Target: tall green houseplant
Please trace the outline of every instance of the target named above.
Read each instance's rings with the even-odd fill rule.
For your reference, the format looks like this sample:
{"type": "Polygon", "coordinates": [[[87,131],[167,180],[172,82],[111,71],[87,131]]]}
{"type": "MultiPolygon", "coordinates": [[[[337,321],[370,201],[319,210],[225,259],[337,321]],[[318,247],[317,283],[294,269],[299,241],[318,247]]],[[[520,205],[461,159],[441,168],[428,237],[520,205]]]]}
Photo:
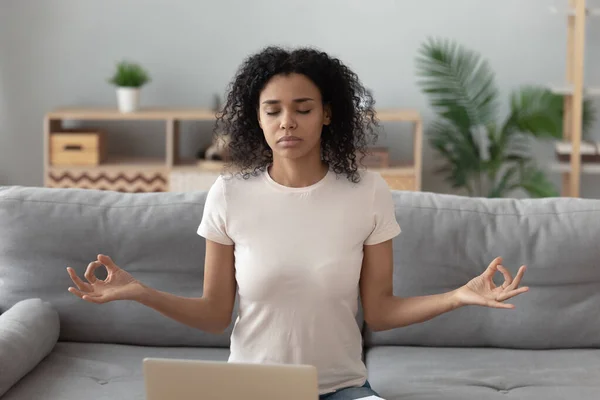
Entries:
{"type": "MultiPolygon", "coordinates": [[[[488,62],[475,52],[449,40],[439,39],[428,39],[420,48],[416,62],[418,83],[433,109],[437,117],[428,130],[429,142],[444,160],[444,165],[437,171],[443,174],[454,189],[464,190],[469,196],[496,197],[508,197],[519,191],[523,191],[531,197],[543,197],[558,196],[557,190],[537,165],[530,151],[531,141],[537,139],[562,139],[562,122],[563,98],[544,88],[533,86],[523,86],[510,93],[509,113],[506,117],[500,118],[499,92],[496,86],[494,74],[488,62]]],[[[584,129],[589,129],[593,119],[590,104],[586,101],[584,108],[584,129]]]]}

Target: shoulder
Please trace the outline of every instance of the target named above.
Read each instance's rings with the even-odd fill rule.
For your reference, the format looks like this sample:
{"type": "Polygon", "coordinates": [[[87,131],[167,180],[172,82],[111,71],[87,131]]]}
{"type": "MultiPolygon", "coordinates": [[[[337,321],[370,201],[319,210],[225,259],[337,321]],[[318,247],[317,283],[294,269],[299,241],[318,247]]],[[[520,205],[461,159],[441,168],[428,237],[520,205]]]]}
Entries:
{"type": "Polygon", "coordinates": [[[369,196],[373,205],[375,208],[382,207],[389,207],[393,202],[393,197],[392,192],[388,184],[381,174],[375,171],[370,170],[361,171],[361,180],[359,183],[363,188],[363,189],[369,196]]]}
{"type": "Polygon", "coordinates": [[[372,209],[374,204],[378,203],[380,198],[391,197],[391,192],[387,183],[378,172],[366,169],[358,169],[359,179],[353,182],[344,173],[338,174],[332,181],[330,193],[337,198],[342,198],[344,203],[350,205],[356,205],[363,209],[372,209]]]}
{"type": "Polygon", "coordinates": [[[366,169],[360,171],[361,181],[364,181],[365,184],[373,186],[374,185],[380,184],[382,182],[386,183],[385,182],[382,177],[380,173],[370,170],[366,169]]]}
{"type": "Polygon", "coordinates": [[[221,188],[226,191],[241,190],[245,190],[253,186],[262,182],[264,178],[262,170],[257,172],[257,173],[253,175],[243,176],[239,173],[233,172],[224,172],[220,174],[215,182],[221,188]]]}
{"type": "Polygon", "coordinates": [[[353,184],[346,179],[352,186],[363,191],[371,193],[382,190],[382,189],[389,190],[387,184],[381,175],[377,172],[370,170],[366,169],[362,169],[358,171],[359,176],[359,180],[357,183],[353,184]]]}
{"type": "Polygon", "coordinates": [[[257,184],[260,184],[263,178],[260,172],[255,176],[244,177],[239,174],[227,172],[222,172],[216,179],[208,191],[207,197],[219,198],[222,201],[228,202],[230,199],[240,198],[253,191],[257,184]]]}
{"type": "Polygon", "coordinates": [[[335,178],[330,181],[335,189],[346,194],[354,196],[361,195],[365,200],[373,198],[375,192],[382,191],[389,191],[388,185],[379,173],[368,169],[361,168],[357,171],[358,179],[353,181],[349,179],[345,173],[338,173],[334,174],[335,178]]]}

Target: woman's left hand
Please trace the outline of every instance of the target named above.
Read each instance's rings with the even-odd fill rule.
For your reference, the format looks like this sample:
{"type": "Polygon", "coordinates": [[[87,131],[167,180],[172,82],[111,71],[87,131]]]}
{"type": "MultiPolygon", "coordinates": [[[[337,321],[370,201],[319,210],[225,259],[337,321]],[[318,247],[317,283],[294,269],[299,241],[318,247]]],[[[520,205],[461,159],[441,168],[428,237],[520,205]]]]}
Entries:
{"type": "Polygon", "coordinates": [[[496,308],[514,308],[514,305],[503,302],[529,290],[529,287],[518,287],[527,268],[523,264],[514,279],[506,268],[501,265],[501,256],[492,261],[483,273],[470,281],[462,287],[456,290],[455,295],[460,305],[478,305],[496,308]],[[501,286],[497,286],[493,281],[493,277],[498,270],[504,275],[504,282],[501,286]]]}

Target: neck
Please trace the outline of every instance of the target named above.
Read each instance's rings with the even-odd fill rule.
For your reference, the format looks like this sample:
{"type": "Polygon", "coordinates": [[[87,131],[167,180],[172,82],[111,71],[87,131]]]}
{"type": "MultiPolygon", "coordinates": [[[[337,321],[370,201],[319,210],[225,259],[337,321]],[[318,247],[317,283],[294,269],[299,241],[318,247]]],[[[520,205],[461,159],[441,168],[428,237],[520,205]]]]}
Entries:
{"type": "Polygon", "coordinates": [[[284,186],[297,188],[310,186],[320,181],[327,174],[328,166],[321,160],[319,154],[319,158],[303,159],[282,159],[274,156],[273,163],[269,169],[269,175],[274,181],[284,186]]]}

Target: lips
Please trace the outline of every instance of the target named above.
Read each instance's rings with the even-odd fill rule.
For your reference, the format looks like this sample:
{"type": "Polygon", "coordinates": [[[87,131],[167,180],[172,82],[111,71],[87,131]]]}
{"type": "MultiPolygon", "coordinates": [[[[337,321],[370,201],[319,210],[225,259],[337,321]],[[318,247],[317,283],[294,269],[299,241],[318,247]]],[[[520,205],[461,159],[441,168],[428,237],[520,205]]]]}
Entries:
{"type": "Polygon", "coordinates": [[[279,139],[278,139],[277,143],[288,142],[295,142],[303,140],[295,136],[284,136],[279,139]]]}

